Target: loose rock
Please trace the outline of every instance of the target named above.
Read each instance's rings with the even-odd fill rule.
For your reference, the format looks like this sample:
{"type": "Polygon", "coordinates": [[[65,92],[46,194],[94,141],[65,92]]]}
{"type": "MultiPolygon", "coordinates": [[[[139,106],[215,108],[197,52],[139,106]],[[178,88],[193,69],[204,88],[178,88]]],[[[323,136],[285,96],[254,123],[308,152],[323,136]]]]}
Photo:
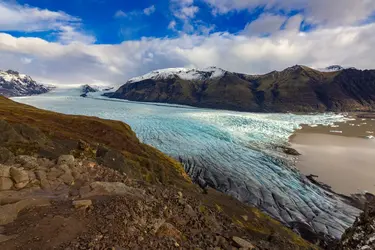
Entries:
{"type": "Polygon", "coordinates": [[[10,168],[9,166],[5,166],[0,164],[0,177],[5,177],[9,178],[10,176],[10,168]]]}
{"type": "Polygon", "coordinates": [[[255,246],[249,242],[239,237],[234,236],[232,239],[234,243],[235,246],[241,248],[248,249],[252,250],[250,249],[255,249],[255,246]]]}
{"type": "Polygon", "coordinates": [[[49,190],[50,189],[50,185],[47,179],[47,176],[45,171],[39,170],[35,172],[37,178],[40,182],[40,186],[45,190],[49,190]]]}
{"type": "Polygon", "coordinates": [[[172,224],[168,223],[164,223],[159,229],[157,232],[157,236],[160,237],[171,237],[175,239],[181,239],[181,232],[175,228],[172,224]]]}
{"type": "Polygon", "coordinates": [[[184,211],[184,213],[190,216],[191,217],[196,217],[197,215],[197,214],[189,204],[186,204],[184,211]]]}
{"type": "Polygon", "coordinates": [[[63,155],[59,157],[57,163],[58,165],[65,164],[69,165],[73,165],[75,160],[74,156],[70,155],[63,155]]]}
{"type": "Polygon", "coordinates": [[[27,172],[21,169],[13,167],[10,168],[10,173],[11,177],[16,183],[27,182],[29,181],[29,176],[27,172]]]}
{"type": "Polygon", "coordinates": [[[0,191],[6,190],[10,190],[13,186],[13,182],[10,178],[4,177],[0,177],[0,191]]]}
{"type": "Polygon", "coordinates": [[[15,158],[15,162],[21,164],[24,168],[29,169],[33,169],[37,168],[39,164],[38,165],[37,158],[31,156],[25,155],[20,155],[15,158]]]}
{"type": "Polygon", "coordinates": [[[85,209],[89,207],[90,206],[92,206],[92,201],[90,200],[75,200],[77,201],[73,201],[72,205],[77,209],[85,209]]]}
{"type": "Polygon", "coordinates": [[[21,189],[25,187],[29,184],[29,181],[23,181],[25,182],[20,182],[15,184],[14,187],[17,189],[21,189]]]}

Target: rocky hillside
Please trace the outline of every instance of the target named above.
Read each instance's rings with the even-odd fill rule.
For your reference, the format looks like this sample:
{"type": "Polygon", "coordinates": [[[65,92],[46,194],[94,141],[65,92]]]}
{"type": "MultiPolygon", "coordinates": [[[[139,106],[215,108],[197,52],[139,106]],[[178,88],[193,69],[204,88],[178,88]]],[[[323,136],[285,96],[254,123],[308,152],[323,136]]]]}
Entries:
{"type": "Polygon", "coordinates": [[[325,72],[312,69],[304,66],[297,65],[281,71],[276,71],[263,75],[248,75],[231,72],[216,68],[199,69],[169,69],[154,71],[143,76],[131,79],[109,97],[138,101],[171,103],[189,105],[200,107],[257,112],[286,112],[291,111],[295,112],[326,111],[366,111],[375,109],[375,70],[358,70],[353,68],[345,69],[338,66],[332,67],[325,72]]]}
{"type": "Polygon", "coordinates": [[[15,71],[9,70],[7,71],[0,71],[0,95],[9,97],[20,96],[25,96],[41,94],[48,92],[52,88],[37,83],[29,76],[21,74],[15,71]]]}
{"type": "Polygon", "coordinates": [[[315,248],[297,235],[254,207],[249,207],[230,197],[210,189],[204,192],[190,181],[180,164],[157,150],[140,142],[128,125],[120,122],[90,117],[64,115],[52,112],[41,110],[0,97],[0,249],[215,249],[308,249],[315,248]]]}
{"type": "Polygon", "coordinates": [[[375,249],[375,196],[368,194],[370,202],[366,204],[364,211],[351,228],[347,229],[342,238],[339,244],[337,245],[336,250],[368,250],[375,249]]]}

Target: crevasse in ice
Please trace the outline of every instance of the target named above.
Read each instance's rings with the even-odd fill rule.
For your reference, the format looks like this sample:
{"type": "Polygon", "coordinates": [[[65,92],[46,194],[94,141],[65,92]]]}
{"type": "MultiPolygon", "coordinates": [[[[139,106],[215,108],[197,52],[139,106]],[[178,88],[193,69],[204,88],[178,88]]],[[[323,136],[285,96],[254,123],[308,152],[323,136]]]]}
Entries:
{"type": "Polygon", "coordinates": [[[90,98],[80,98],[77,90],[56,90],[48,94],[30,97],[16,98],[14,100],[42,108],[69,114],[78,114],[96,116],[103,118],[123,121],[129,124],[141,140],[180,160],[191,177],[205,181],[212,187],[229,194],[244,202],[257,206],[275,218],[291,227],[304,223],[316,232],[323,233],[335,238],[339,238],[347,227],[352,224],[359,211],[343,202],[339,197],[331,194],[312,184],[292,166],[289,161],[275,151],[275,145],[286,145],[289,136],[302,124],[314,125],[319,124],[329,124],[344,119],[343,115],[330,114],[308,115],[280,114],[259,114],[217,110],[201,109],[177,105],[145,103],[139,103],[122,100],[107,99],[98,93],[90,93],[90,98]]]}

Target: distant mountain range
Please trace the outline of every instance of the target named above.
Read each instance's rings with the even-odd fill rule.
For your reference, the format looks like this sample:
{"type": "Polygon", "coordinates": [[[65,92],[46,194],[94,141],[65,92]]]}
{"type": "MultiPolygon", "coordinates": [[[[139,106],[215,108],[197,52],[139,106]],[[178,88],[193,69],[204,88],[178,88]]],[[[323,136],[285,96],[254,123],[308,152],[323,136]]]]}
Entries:
{"type": "Polygon", "coordinates": [[[31,77],[12,70],[6,71],[0,71],[0,95],[8,97],[22,96],[35,95],[45,93],[51,90],[51,87],[45,86],[34,81],[31,77]]]}
{"type": "Polygon", "coordinates": [[[136,101],[169,103],[189,105],[198,107],[211,108],[256,112],[312,112],[317,111],[321,112],[328,111],[366,111],[375,110],[375,70],[358,70],[354,68],[345,68],[335,65],[319,70],[299,65],[280,71],[275,71],[262,75],[250,75],[232,72],[214,67],[199,69],[176,68],[153,71],[145,75],[131,79],[114,93],[109,95],[110,97],[136,101]]]}

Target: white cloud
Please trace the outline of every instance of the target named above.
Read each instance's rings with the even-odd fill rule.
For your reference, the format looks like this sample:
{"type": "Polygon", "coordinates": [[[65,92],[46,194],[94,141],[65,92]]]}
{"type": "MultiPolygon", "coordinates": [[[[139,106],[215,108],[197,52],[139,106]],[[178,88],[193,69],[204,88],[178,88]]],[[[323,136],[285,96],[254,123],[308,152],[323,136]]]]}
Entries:
{"type": "Polygon", "coordinates": [[[264,13],[266,14],[262,14],[259,18],[252,22],[247,24],[244,30],[244,33],[250,35],[264,35],[271,34],[275,32],[280,30],[281,27],[287,19],[285,16],[276,15],[270,14],[264,13]]]}
{"type": "Polygon", "coordinates": [[[124,11],[120,10],[117,10],[114,15],[115,18],[123,18],[127,16],[127,15],[124,11]]]}
{"type": "Polygon", "coordinates": [[[150,6],[142,10],[134,10],[129,12],[125,12],[122,10],[117,10],[114,15],[114,18],[120,19],[123,18],[128,18],[130,19],[134,17],[139,17],[143,15],[149,16],[150,15],[156,11],[156,7],[153,5],[150,6]]]}
{"type": "Polygon", "coordinates": [[[144,9],[143,12],[144,14],[148,16],[149,15],[150,15],[156,11],[156,9],[154,5],[153,5],[151,6],[150,6],[144,9]]]}
{"type": "Polygon", "coordinates": [[[79,23],[80,19],[76,17],[71,16],[63,12],[57,12],[26,6],[15,4],[6,3],[0,0],[0,30],[5,31],[23,31],[27,32],[38,31],[44,31],[60,29],[58,28],[62,25],[65,25],[69,23],[79,23]]]}
{"type": "Polygon", "coordinates": [[[171,9],[174,16],[179,19],[186,21],[190,20],[188,19],[193,19],[198,12],[199,11],[199,7],[195,5],[193,0],[170,0],[171,5],[171,9]]]}
{"type": "Polygon", "coordinates": [[[74,17],[63,12],[58,12],[32,7],[25,5],[21,5],[13,3],[6,3],[0,0],[0,31],[16,31],[27,32],[50,31],[63,43],[68,43],[72,41],[90,43],[95,42],[95,38],[80,31],[81,19],[74,17]]]}
{"type": "Polygon", "coordinates": [[[170,0],[170,8],[172,13],[174,17],[182,23],[183,28],[182,32],[187,33],[193,33],[195,30],[195,23],[196,21],[194,19],[199,11],[200,10],[198,6],[194,5],[194,0],[170,0]]]}
{"type": "Polygon", "coordinates": [[[174,13],[177,18],[184,19],[182,20],[190,19],[194,18],[196,14],[199,10],[200,9],[196,6],[193,5],[189,6],[185,6],[180,9],[174,13]]]}
{"type": "MultiPolygon", "coordinates": [[[[318,29],[308,33],[292,32],[288,29],[280,31],[268,37],[264,37],[237,35],[226,33],[214,33],[207,36],[201,35],[183,35],[175,39],[167,38],[160,39],[154,38],[142,39],[138,41],[127,41],[117,45],[103,45],[76,43],[65,44],[48,42],[39,38],[16,38],[8,34],[0,33],[0,68],[18,70],[44,82],[66,84],[101,83],[122,84],[129,78],[158,68],[190,66],[204,67],[215,65],[232,71],[248,73],[264,73],[274,70],[280,70],[291,65],[300,64],[316,67],[323,67],[333,64],[363,68],[375,68],[373,44],[375,44],[375,24],[368,24],[358,27],[346,27],[318,29]],[[22,63],[22,58],[33,58],[32,64],[22,63]]],[[[297,16],[287,21],[295,28],[301,20],[301,16],[297,16]]]]}
{"type": "Polygon", "coordinates": [[[252,10],[258,7],[263,7],[269,11],[277,11],[282,10],[286,12],[297,9],[303,10],[306,20],[314,24],[329,26],[338,26],[352,24],[357,24],[367,19],[370,15],[374,14],[375,8],[375,1],[371,0],[203,0],[212,7],[214,14],[225,14],[231,11],[252,10]]]}
{"type": "Polygon", "coordinates": [[[170,21],[170,23],[168,25],[168,29],[175,30],[175,28],[177,24],[175,20],[174,20],[170,21]]]}
{"type": "Polygon", "coordinates": [[[64,44],[66,44],[74,42],[79,42],[88,44],[95,43],[96,39],[95,36],[89,35],[82,32],[78,32],[74,27],[68,26],[64,26],[60,27],[61,30],[58,34],[59,41],[64,44]]]}
{"type": "Polygon", "coordinates": [[[32,58],[24,57],[21,58],[21,63],[25,64],[29,64],[34,60],[32,58]]]}

